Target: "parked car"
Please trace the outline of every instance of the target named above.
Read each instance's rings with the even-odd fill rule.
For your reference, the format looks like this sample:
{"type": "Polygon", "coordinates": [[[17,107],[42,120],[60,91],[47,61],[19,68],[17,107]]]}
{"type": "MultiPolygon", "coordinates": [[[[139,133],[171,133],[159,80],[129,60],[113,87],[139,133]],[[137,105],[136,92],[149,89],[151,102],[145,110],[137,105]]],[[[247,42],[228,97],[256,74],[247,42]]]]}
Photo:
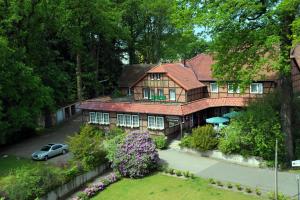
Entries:
{"type": "Polygon", "coordinates": [[[40,149],[40,150],[33,153],[32,155],[32,159],[37,160],[48,160],[48,158],[61,154],[64,154],[68,152],[68,145],[64,144],[48,144],[44,146],[40,149]]]}

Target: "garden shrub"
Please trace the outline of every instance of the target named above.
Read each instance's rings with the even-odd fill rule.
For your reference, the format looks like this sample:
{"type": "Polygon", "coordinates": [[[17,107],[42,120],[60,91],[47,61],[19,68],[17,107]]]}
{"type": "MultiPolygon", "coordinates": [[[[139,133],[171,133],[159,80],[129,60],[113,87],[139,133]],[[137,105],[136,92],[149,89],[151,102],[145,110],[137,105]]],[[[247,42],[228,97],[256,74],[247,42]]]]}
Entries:
{"type": "Polygon", "coordinates": [[[117,136],[124,135],[125,133],[126,132],[122,129],[118,127],[113,127],[113,129],[112,127],[106,135],[106,139],[111,139],[117,136]]]}
{"type": "MultiPolygon", "coordinates": [[[[290,198],[280,193],[279,192],[277,200],[290,200],[290,198]]],[[[268,199],[271,200],[276,200],[275,195],[275,193],[274,192],[270,192],[268,195],[268,199]]]]}
{"type": "Polygon", "coordinates": [[[232,189],[233,187],[234,186],[230,183],[228,183],[227,186],[228,189],[232,189]]]}
{"type": "Polygon", "coordinates": [[[218,148],[224,153],[229,154],[236,153],[241,154],[245,156],[258,156],[266,160],[274,160],[274,150],[276,137],[278,140],[279,148],[278,152],[279,152],[278,156],[281,161],[285,160],[284,159],[284,140],[283,135],[281,131],[278,100],[277,102],[275,97],[274,95],[263,98],[251,103],[248,108],[237,117],[231,121],[231,123],[221,131],[221,137],[218,148]]]}
{"type": "Polygon", "coordinates": [[[182,172],[180,170],[176,170],[176,172],[175,172],[177,176],[182,176],[182,172]]]}
{"type": "Polygon", "coordinates": [[[258,196],[262,195],[261,194],[261,191],[257,188],[256,187],[255,191],[258,196]]]}
{"type": "Polygon", "coordinates": [[[180,147],[184,147],[191,148],[192,146],[192,137],[187,135],[185,135],[182,139],[181,137],[181,141],[179,145],[180,147]]]}
{"type": "Polygon", "coordinates": [[[216,147],[218,143],[218,138],[217,140],[215,129],[214,131],[213,126],[209,125],[204,125],[206,126],[200,126],[192,130],[191,140],[191,144],[193,148],[203,151],[211,150],[215,148],[216,147]]]}
{"type": "Polygon", "coordinates": [[[73,154],[73,159],[78,162],[80,162],[85,170],[90,170],[106,162],[105,158],[106,154],[103,145],[103,140],[104,136],[102,131],[98,129],[98,128],[91,125],[86,125],[81,128],[80,133],[75,135],[68,138],[68,142],[70,150],[73,154]]]}
{"type": "Polygon", "coordinates": [[[213,178],[209,178],[209,180],[208,180],[210,184],[215,184],[216,183],[214,179],[213,178]]]}
{"type": "Polygon", "coordinates": [[[239,190],[239,191],[243,190],[243,187],[239,184],[234,185],[236,186],[237,190],[239,190]]]}
{"type": "Polygon", "coordinates": [[[118,145],[117,151],[113,160],[113,167],[119,171],[123,176],[134,178],[142,177],[148,174],[152,171],[157,168],[159,160],[159,156],[154,143],[148,133],[144,133],[137,131],[128,134],[123,143],[124,144],[118,145]]]}
{"type": "Polygon", "coordinates": [[[223,187],[224,186],[222,182],[220,181],[218,181],[216,182],[218,186],[223,187]]]}
{"type": "Polygon", "coordinates": [[[70,180],[80,173],[80,171],[78,167],[79,166],[74,166],[69,169],[65,171],[65,176],[67,180],[70,180]]]}
{"type": "Polygon", "coordinates": [[[11,173],[12,178],[6,187],[5,190],[7,193],[9,199],[28,200],[34,199],[40,197],[44,195],[49,191],[64,183],[64,176],[63,172],[59,169],[48,167],[42,167],[23,167],[15,170],[11,173]]]}
{"type": "Polygon", "coordinates": [[[125,133],[118,135],[116,135],[116,136],[110,139],[104,141],[104,146],[106,153],[106,158],[111,162],[113,162],[116,153],[119,145],[123,144],[124,140],[126,136],[125,133]]]}
{"type": "Polygon", "coordinates": [[[246,187],[245,190],[247,193],[252,193],[252,189],[248,187],[246,187]]]}
{"type": "Polygon", "coordinates": [[[155,144],[156,148],[161,149],[166,149],[167,147],[167,140],[166,136],[162,135],[160,136],[155,136],[154,135],[153,140],[155,144]]]}
{"type": "Polygon", "coordinates": [[[189,176],[189,171],[184,171],[183,174],[184,177],[188,178],[189,176]]]}

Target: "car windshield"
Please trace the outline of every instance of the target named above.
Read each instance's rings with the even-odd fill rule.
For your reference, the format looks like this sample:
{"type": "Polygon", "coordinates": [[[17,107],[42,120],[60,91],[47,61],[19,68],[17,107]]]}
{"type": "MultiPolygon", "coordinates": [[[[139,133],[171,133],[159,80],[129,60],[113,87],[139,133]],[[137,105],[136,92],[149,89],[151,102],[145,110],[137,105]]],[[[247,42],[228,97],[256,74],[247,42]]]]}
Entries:
{"type": "Polygon", "coordinates": [[[49,151],[50,147],[51,146],[43,146],[41,149],[41,151],[49,151]]]}

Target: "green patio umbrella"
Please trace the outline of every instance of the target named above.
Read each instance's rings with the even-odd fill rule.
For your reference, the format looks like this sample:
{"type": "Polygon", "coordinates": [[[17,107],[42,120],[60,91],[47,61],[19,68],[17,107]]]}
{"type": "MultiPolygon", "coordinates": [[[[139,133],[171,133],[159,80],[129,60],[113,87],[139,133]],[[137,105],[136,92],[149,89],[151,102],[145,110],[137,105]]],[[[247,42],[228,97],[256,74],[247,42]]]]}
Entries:
{"type": "Polygon", "coordinates": [[[234,111],[227,113],[223,115],[223,117],[230,118],[236,117],[236,116],[240,114],[240,112],[234,111]]]}
{"type": "Polygon", "coordinates": [[[215,124],[219,124],[224,123],[229,121],[229,119],[228,118],[220,117],[214,117],[206,119],[206,123],[215,124]]]}

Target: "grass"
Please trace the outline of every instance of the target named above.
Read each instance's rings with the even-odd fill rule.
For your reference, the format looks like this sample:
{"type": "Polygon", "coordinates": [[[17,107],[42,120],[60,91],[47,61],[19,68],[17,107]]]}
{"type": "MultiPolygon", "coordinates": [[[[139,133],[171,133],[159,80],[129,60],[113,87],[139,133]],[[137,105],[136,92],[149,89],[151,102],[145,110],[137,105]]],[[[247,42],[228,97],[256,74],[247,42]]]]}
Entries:
{"type": "Polygon", "coordinates": [[[0,180],[5,177],[9,175],[10,171],[11,171],[18,168],[25,166],[36,166],[34,165],[38,164],[31,160],[23,158],[18,158],[14,156],[10,156],[10,154],[7,158],[1,157],[0,158],[0,180]]]}
{"type": "Polygon", "coordinates": [[[199,178],[191,179],[182,179],[161,174],[157,174],[152,176],[146,177],[142,179],[124,179],[110,186],[102,192],[93,198],[93,200],[137,200],[141,199],[146,200],[175,200],[193,200],[197,199],[210,200],[225,200],[229,199],[240,200],[261,200],[261,198],[251,195],[246,195],[241,193],[224,190],[213,187],[209,185],[208,181],[199,178]]]}

